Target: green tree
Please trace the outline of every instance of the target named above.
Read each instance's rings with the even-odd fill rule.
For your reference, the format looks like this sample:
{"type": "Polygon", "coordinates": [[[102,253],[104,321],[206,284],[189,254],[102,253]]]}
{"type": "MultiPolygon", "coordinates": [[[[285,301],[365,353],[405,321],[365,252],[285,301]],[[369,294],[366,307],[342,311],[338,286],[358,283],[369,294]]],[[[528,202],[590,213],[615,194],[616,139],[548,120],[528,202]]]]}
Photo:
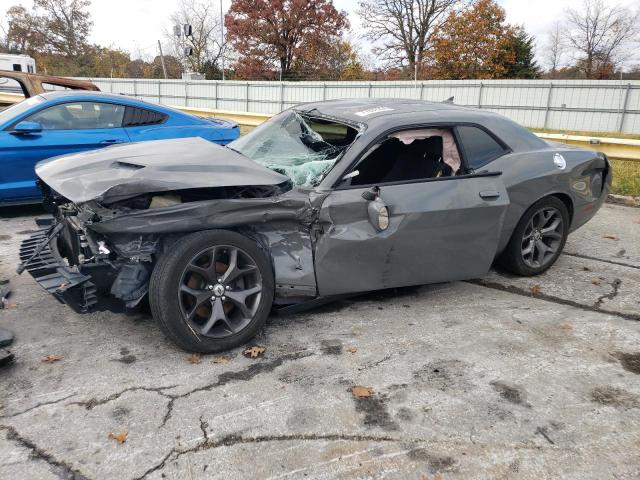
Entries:
{"type": "Polygon", "coordinates": [[[513,28],[511,34],[510,45],[507,47],[512,50],[514,54],[514,62],[506,64],[507,70],[504,77],[518,79],[534,79],[540,77],[541,71],[535,59],[534,48],[535,50],[535,41],[534,37],[526,32],[523,27],[519,26],[513,28]]]}

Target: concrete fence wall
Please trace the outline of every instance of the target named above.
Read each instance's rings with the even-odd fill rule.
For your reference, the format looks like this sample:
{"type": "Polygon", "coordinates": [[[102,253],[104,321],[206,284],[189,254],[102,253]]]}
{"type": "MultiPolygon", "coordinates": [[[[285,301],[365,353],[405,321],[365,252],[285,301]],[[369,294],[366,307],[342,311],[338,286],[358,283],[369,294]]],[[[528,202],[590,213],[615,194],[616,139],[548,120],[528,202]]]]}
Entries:
{"type": "Polygon", "coordinates": [[[530,128],[577,131],[640,134],[640,81],[584,81],[512,80],[389,82],[284,82],[200,81],[129,79],[101,79],[92,79],[103,91],[130,95],[154,102],[170,105],[272,114],[303,102],[348,98],[403,98],[442,101],[452,96],[456,104],[489,110],[505,115],[530,128]]]}

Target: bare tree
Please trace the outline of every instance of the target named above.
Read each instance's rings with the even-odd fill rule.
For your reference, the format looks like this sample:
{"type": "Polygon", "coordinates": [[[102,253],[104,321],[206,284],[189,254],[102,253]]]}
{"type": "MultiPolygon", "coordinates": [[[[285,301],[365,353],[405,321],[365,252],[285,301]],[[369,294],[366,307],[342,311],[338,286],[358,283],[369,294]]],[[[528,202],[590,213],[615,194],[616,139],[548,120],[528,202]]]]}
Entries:
{"type": "Polygon", "coordinates": [[[93,23],[88,9],[92,3],[88,0],[34,0],[34,11],[42,14],[35,26],[37,33],[42,36],[44,44],[48,46],[51,50],[68,56],[77,56],[84,52],[93,23]]]}
{"type": "Polygon", "coordinates": [[[567,16],[568,30],[566,36],[568,43],[579,55],[579,67],[587,78],[594,78],[603,66],[614,66],[619,60],[619,55],[626,45],[630,43],[638,34],[638,12],[633,13],[629,9],[616,5],[611,5],[601,0],[584,0],[582,9],[567,9],[567,16]]]}
{"type": "Polygon", "coordinates": [[[170,17],[172,24],[182,26],[189,23],[192,27],[192,36],[180,41],[174,34],[173,29],[165,35],[171,44],[172,53],[184,62],[195,72],[211,74],[211,70],[216,70],[224,52],[224,45],[221,38],[222,32],[219,9],[215,7],[218,3],[211,0],[179,0],[178,9],[170,17]],[[184,47],[191,47],[192,55],[186,56],[184,52],[184,47]]]}
{"type": "Polygon", "coordinates": [[[549,72],[552,79],[556,79],[558,70],[562,65],[565,52],[565,47],[563,35],[563,28],[561,22],[556,22],[548,33],[547,42],[547,53],[546,58],[549,68],[549,72]]]}
{"type": "Polygon", "coordinates": [[[407,67],[412,71],[416,68],[424,65],[434,31],[444,22],[451,11],[463,2],[463,0],[360,0],[358,14],[361,18],[366,32],[365,37],[379,45],[374,48],[374,52],[391,67],[407,67]]]}

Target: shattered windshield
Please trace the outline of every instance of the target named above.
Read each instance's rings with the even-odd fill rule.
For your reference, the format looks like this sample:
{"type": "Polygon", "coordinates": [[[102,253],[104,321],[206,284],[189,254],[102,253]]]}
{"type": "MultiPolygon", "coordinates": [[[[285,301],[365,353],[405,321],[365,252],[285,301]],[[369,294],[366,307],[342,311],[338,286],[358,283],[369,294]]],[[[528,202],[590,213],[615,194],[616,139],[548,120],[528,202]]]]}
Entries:
{"type": "Polygon", "coordinates": [[[289,177],[296,186],[315,187],[343,153],[355,139],[358,130],[344,124],[311,117],[290,110],[277,115],[248,134],[231,143],[229,147],[264,166],[289,177]]]}

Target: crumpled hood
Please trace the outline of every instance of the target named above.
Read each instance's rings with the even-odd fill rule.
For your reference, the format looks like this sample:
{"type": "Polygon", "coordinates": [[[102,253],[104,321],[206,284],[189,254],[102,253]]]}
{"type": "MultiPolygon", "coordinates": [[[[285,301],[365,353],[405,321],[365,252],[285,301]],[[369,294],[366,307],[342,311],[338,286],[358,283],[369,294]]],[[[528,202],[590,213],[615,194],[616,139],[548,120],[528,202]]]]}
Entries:
{"type": "Polygon", "coordinates": [[[78,203],[94,200],[110,203],[146,193],[163,192],[194,188],[279,185],[288,181],[287,177],[265,167],[230,149],[210,142],[198,137],[189,138],[142,142],[108,147],[103,149],[52,158],[38,163],[35,170],[39,178],[61,195],[73,202],[78,203]]]}

